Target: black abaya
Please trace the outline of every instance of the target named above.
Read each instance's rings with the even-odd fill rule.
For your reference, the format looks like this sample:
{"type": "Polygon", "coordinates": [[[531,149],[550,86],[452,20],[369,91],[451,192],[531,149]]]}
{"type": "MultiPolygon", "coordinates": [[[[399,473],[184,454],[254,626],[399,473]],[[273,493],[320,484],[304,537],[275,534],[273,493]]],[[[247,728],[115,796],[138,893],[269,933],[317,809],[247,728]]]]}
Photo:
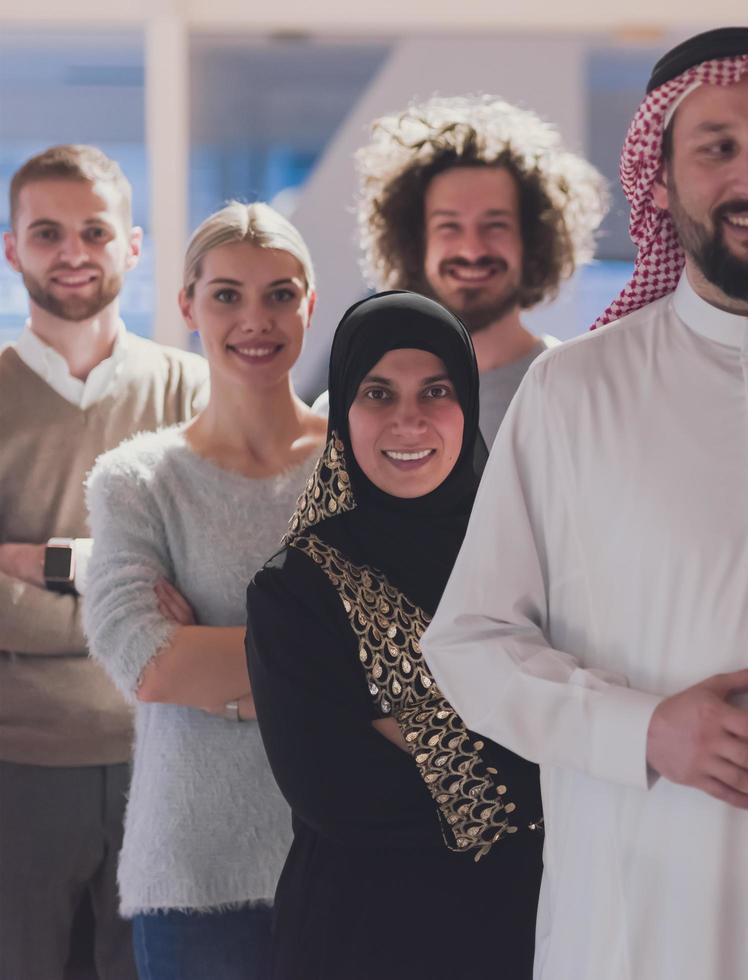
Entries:
{"type": "Polygon", "coordinates": [[[437,690],[419,653],[418,638],[436,606],[464,532],[483,461],[477,427],[477,376],[471,344],[461,323],[430,301],[407,294],[387,294],[354,306],[339,327],[331,359],[331,440],[292,522],[287,546],[254,579],[248,591],[248,662],[259,723],[273,772],[293,811],[294,841],[277,890],[273,980],[480,980],[492,976],[531,980],[542,841],[537,767],[467,731],[437,690]],[[351,457],[346,414],[362,377],[388,350],[398,347],[427,348],[443,359],[462,405],[466,429],[461,456],[445,483],[427,497],[406,501],[388,497],[368,482],[351,457]],[[373,719],[393,716],[411,745],[410,754],[396,747],[372,726],[373,719]]]}

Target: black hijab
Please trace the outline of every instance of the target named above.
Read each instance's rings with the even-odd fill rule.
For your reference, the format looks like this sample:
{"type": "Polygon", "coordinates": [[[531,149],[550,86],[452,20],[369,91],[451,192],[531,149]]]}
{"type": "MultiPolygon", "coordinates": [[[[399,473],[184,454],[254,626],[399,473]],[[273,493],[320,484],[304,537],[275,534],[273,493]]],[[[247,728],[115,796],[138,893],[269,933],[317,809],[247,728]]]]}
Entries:
{"type": "Polygon", "coordinates": [[[337,329],[332,346],[328,384],[330,404],[328,438],[335,433],[341,441],[355,505],[353,510],[328,518],[315,527],[316,534],[354,562],[382,572],[390,582],[431,616],[435,611],[461,545],[488,452],[478,428],[479,384],[476,360],[469,334],[460,320],[437,303],[418,294],[401,291],[379,293],[355,304],[345,313],[337,329]],[[429,494],[416,498],[398,498],[381,491],[364,474],[353,457],[347,417],[362,380],[388,351],[405,347],[431,352],[443,361],[465,417],[461,453],[446,480],[429,494]]]}
{"type": "MultiPolygon", "coordinates": [[[[307,556],[328,580],[346,612],[344,655],[363,671],[375,717],[394,717],[438,812],[446,845],[453,851],[474,854],[476,860],[507,834],[520,829],[507,818],[517,806],[506,799],[508,781],[504,773],[516,774],[533,819],[540,809],[536,769],[507,751],[470,733],[437,686],[423,658],[420,640],[438,604],[461,545],[487,453],[478,428],[478,372],[470,338],[461,321],[431,300],[404,291],[378,294],[350,308],[338,327],[331,352],[329,385],[330,405],[328,443],[300,498],[285,542],[307,556]],[[353,456],[347,416],[363,379],[388,351],[397,349],[423,349],[442,359],[464,415],[463,442],[456,463],[443,483],[420,498],[398,498],[381,491],[366,477],[353,456]]],[[[330,659],[330,634],[325,631],[323,659],[330,659]]],[[[342,614],[337,602],[329,610],[333,618],[342,614]]],[[[319,609],[325,601],[322,594],[313,603],[319,609]]],[[[304,650],[303,664],[311,662],[304,650]]]]}

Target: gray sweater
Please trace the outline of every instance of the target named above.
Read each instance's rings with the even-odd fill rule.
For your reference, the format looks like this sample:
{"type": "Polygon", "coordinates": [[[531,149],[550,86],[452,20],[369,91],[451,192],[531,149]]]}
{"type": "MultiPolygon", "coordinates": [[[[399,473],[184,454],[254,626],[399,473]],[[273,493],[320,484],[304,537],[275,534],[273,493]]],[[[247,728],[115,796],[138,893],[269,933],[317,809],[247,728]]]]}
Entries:
{"type": "Polygon", "coordinates": [[[480,429],[487,446],[490,451],[503,419],[518,388],[532,362],[549,347],[544,337],[539,340],[530,353],[519,359],[492,370],[481,373],[479,394],[480,412],[480,429]]]}
{"type": "Polygon", "coordinates": [[[170,579],[191,604],[201,625],[239,626],[245,623],[245,589],[251,577],[276,550],[314,459],[283,474],[265,479],[250,479],[220,468],[190,450],[179,427],[139,435],[99,458],[88,480],[88,501],[94,548],[88,571],[83,617],[92,655],[101,662],[121,691],[137,705],[134,765],[118,874],[122,914],[126,917],[154,909],[213,909],[271,901],[291,837],[289,811],[273,780],[255,721],[237,724],[192,708],[135,701],[134,694],[143,668],[169,639],[174,627],[159,614],[153,587],[160,575],[170,579]]]}

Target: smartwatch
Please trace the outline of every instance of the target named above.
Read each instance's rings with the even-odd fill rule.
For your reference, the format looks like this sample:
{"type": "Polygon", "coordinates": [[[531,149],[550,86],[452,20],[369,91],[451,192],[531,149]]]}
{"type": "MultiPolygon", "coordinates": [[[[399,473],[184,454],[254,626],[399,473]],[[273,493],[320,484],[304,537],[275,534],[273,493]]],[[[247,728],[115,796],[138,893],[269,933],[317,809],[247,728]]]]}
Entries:
{"type": "Polygon", "coordinates": [[[50,538],[45,548],[43,572],[46,589],[57,592],[75,594],[76,590],[74,585],[75,567],[74,542],[73,538],[50,538]]]}

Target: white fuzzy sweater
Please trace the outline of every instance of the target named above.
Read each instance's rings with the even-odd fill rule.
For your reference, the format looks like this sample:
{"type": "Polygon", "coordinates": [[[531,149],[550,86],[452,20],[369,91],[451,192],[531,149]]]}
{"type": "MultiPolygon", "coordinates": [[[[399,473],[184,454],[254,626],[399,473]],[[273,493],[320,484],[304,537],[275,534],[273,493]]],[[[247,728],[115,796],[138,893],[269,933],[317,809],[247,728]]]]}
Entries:
{"type": "MultiPolygon", "coordinates": [[[[101,662],[122,692],[131,699],[145,665],[168,640],[174,627],[160,615],[152,586],[163,575],[191,602],[200,625],[239,626],[245,623],[245,591],[250,578],[276,550],[313,461],[269,479],[251,479],[224,470],[193,453],[178,427],[137,436],[99,458],[88,482],[88,502],[95,545],[89,568],[84,620],[92,655],[101,662]]],[[[123,916],[160,909],[208,909],[271,901],[291,837],[289,811],[273,780],[255,721],[236,724],[188,707],[136,702],[135,759],[118,874],[123,916]]]]}

